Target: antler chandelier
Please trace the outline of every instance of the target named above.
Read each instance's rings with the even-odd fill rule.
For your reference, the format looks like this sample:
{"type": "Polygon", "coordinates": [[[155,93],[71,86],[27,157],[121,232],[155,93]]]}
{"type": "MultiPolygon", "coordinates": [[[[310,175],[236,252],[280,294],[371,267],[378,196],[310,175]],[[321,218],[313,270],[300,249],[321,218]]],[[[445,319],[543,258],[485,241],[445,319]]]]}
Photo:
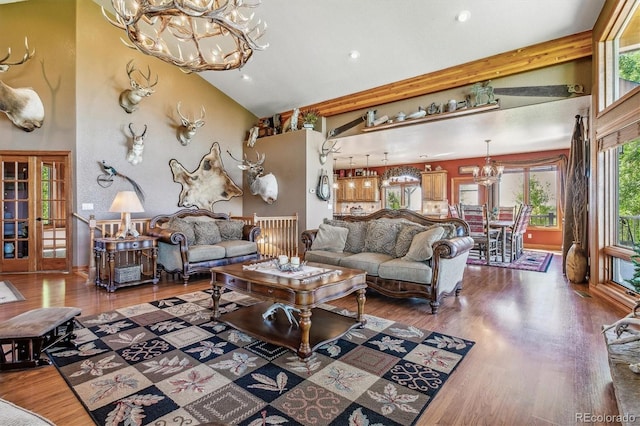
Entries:
{"type": "Polygon", "coordinates": [[[198,72],[208,70],[218,71],[240,68],[249,60],[255,50],[264,50],[269,44],[259,45],[258,41],[266,31],[266,23],[255,19],[251,10],[260,6],[260,0],[246,2],[242,0],[111,0],[115,13],[115,20],[109,17],[102,7],[102,13],[111,24],[126,31],[130,44],[122,39],[127,46],[175,65],[188,72],[198,72]]]}
{"type": "Polygon", "coordinates": [[[487,147],[487,152],[485,165],[482,167],[477,166],[473,168],[473,173],[474,181],[479,184],[487,187],[492,185],[500,180],[504,171],[504,166],[497,166],[491,163],[491,160],[489,154],[489,144],[492,140],[485,140],[487,147]]]}

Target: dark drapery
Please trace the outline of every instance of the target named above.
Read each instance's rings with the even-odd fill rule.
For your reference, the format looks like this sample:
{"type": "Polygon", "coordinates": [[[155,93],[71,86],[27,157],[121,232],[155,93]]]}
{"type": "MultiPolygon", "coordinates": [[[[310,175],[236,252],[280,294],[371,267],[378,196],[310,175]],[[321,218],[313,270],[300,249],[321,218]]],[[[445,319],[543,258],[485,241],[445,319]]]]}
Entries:
{"type": "Polygon", "coordinates": [[[588,172],[586,159],[589,154],[585,149],[584,124],[581,116],[577,114],[571,145],[567,170],[567,175],[565,192],[564,207],[563,244],[562,250],[563,256],[563,273],[566,270],[565,265],[566,254],[574,241],[580,241],[584,250],[587,251],[588,247],[588,218],[587,213],[588,191],[588,184],[587,180],[588,172]]]}

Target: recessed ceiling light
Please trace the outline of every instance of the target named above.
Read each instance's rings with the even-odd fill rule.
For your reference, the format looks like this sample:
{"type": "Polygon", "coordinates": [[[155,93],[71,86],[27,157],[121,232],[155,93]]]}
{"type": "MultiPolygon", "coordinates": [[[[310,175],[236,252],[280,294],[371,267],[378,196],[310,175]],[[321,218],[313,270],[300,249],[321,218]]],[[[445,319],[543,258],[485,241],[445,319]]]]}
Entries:
{"type": "Polygon", "coordinates": [[[351,50],[353,51],[349,52],[349,58],[353,60],[358,59],[360,56],[360,52],[356,50],[351,50]]]}
{"type": "Polygon", "coordinates": [[[428,155],[424,154],[420,155],[419,154],[419,158],[428,158],[428,155]]]}
{"type": "Polygon", "coordinates": [[[468,10],[463,10],[456,16],[456,20],[460,22],[465,22],[469,19],[471,14],[470,13],[468,10]]]}
{"type": "Polygon", "coordinates": [[[245,81],[251,81],[252,79],[249,75],[245,74],[242,74],[241,77],[242,80],[245,81]]]}

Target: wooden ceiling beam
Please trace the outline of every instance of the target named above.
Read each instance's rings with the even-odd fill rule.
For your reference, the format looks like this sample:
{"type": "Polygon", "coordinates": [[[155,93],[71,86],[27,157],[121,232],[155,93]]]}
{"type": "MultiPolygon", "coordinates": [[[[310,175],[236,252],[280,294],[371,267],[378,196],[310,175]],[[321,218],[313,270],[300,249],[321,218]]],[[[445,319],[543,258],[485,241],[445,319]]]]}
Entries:
{"type": "MultiPolygon", "coordinates": [[[[592,31],[580,33],[518,49],[489,57],[407,79],[300,108],[301,110],[316,109],[323,116],[327,117],[411,98],[519,73],[538,69],[592,56],[592,31]]],[[[283,112],[282,117],[290,116],[290,112],[283,112]]]]}

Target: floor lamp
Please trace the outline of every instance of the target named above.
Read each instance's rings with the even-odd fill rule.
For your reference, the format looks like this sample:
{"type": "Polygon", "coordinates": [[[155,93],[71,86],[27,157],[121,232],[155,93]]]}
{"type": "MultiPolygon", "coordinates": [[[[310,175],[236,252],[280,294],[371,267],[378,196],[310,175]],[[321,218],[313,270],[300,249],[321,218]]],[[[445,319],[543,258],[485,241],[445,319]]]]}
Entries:
{"type": "Polygon", "coordinates": [[[117,194],[109,210],[111,212],[120,212],[122,221],[118,231],[115,236],[117,238],[125,238],[130,235],[134,237],[139,237],[139,232],[132,226],[131,219],[131,212],[144,212],[144,209],[137,196],[134,191],[119,191],[117,194]]]}

